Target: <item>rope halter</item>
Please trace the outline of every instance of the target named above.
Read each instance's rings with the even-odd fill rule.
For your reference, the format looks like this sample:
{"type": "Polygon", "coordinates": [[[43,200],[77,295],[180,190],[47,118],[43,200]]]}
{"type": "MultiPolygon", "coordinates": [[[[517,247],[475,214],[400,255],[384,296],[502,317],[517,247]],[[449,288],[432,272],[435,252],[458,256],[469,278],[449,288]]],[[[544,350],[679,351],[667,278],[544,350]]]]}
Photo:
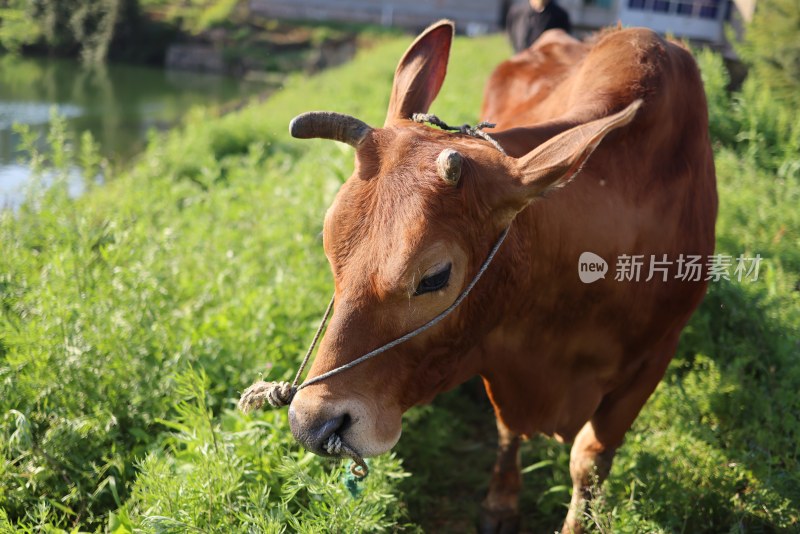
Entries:
{"type": "Polygon", "coordinates": [[[412,117],[413,121],[419,123],[427,123],[438,127],[444,130],[485,140],[494,146],[501,154],[508,155],[499,143],[487,133],[483,130],[486,128],[493,128],[497,125],[494,123],[483,121],[473,127],[467,124],[456,127],[450,126],[433,114],[427,114],[415,113],[412,117]]]}
{"type": "MultiPolygon", "coordinates": [[[[266,404],[276,408],[290,405],[297,392],[302,389],[350,369],[363,362],[385,352],[433,327],[443,320],[463,302],[488,268],[509,232],[510,226],[504,229],[476,274],[451,305],[425,324],[371,351],[348,363],[333,369],[299,384],[303,372],[309,361],[317,343],[333,309],[334,296],[330,301],[308,349],[292,382],[268,382],[260,380],[256,382],[242,393],[238,406],[245,413],[261,408],[266,404]]],[[[347,445],[337,433],[333,433],[323,445],[323,449],[331,456],[350,458],[354,462],[349,469],[356,478],[364,478],[368,473],[368,467],[365,461],[357,452],[347,445]]],[[[502,147],[481,129],[494,127],[494,124],[482,122],[475,126],[450,127],[434,115],[416,114],[412,117],[415,122],[426,122],[447,130],[483,139],[489,142],[504,154],[502,147]]]]}

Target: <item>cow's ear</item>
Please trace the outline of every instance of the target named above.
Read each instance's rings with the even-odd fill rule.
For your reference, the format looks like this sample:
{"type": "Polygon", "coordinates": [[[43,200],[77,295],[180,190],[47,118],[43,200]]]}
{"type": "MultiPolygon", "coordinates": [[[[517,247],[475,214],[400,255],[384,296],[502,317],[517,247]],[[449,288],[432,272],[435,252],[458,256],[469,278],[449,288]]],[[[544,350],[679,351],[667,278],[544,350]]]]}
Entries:
{"type": "Polygon", "coordinates": [[[577,174],[596,148],[608,133],[631,122],[643,101],[636,100],[620,112],[573,127],[553,137],[516,161],[516,169],[511,202],[518,205],[520,209],[549,189],[565,185],[577,174]]]}
{"type": "Polygon", "coordinates": [[[454,32],[454,24],[447,20],[442,20],[427,28],[410,46],[400,61],[396,70],[385,125],[388,126],[398,121],[411,118],[414,113],[426,113],[441,88],[445,78],[449,55],[454,32]]]}

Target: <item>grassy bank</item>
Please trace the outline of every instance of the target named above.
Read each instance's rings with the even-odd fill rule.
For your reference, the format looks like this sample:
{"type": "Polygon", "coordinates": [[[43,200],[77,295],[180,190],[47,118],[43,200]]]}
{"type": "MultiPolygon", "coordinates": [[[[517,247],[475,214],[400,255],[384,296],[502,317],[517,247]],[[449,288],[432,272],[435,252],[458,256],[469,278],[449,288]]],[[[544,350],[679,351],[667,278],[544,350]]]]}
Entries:
{"type": "MultiPolygon", "coordinates": [[[[327,141],[291,141],[285,129],[292,116],[313,108],[348,112],[376,125],[383,121],[394,66],[409,40],[397,38],[364,53],[351,64],[313,78],[294,77],[272,100],[216,120],[198,109],[183,130],[153,137],[145,153],[130,169],[74,201],[61,186],[34,189],[19,212],[0,215],[0,529],[92,531],[230,532],[427,530],[456,532],[471,528],[495,452],[491,408],[469,385],[409,414],[397,454],[376,459],[361,497],[353,500],[341,482],[342,466],[308,455],[291,440],[285,410],[244,416],[233,409],[239,392],[263,372],[273,379],[289,379],[332,289],[320,237],[323,213],[352,166],[352,149],[327,141]]],[[[796,110],[784,108],[752,80],[733,98],[724,93],[724,72],[717,56],[701,56],[710,97],[721,196],[717,251],[764,257],[758,282],[715,284],[687,330],[673,365],[626,440],[591,521],[603,532],[710,532],[789,531],[800,528],[800,291],[800,162],[797,155],[800,126],[796,110]]],[[[557,528],[569,499],[568,448],[537,438],[525,446],[522,459],[528,468],[523,506],[526,526],[536,532],[557,528]]],[[[448,80],[432,111],[452,123],[475,120],[486,75],[509,51],[500,37],[456,41],[448,80]]],[[[72,155],[58,152],[52,162],[62,169],[72,155]]],[[[91,153],[82,156],[87,176],[93,176],[91,153]]]]}

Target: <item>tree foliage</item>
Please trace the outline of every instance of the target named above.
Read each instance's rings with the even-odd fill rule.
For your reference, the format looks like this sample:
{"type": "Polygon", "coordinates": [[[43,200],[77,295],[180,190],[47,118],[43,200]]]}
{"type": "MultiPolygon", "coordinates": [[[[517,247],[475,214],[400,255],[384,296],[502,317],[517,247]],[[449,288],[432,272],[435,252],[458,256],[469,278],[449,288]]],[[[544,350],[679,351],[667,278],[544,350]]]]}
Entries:
{"type": "Polygon", "coordinates": [[[141,0],[141,5],[145,10],[160,14],[164,18],[179,27],[181,31],[197,34],[216,24],[223,22],[229,18],[236,6],[243,3],[241,0],[141,0]]]}
{"type": "Polygon", "coordinates": [[[0,49],[5,49],[14,52],[18,52],[22,46],[37,41],[41,36],[41,31],[35,20],[31,17],[26,8],[26,4],[25,0],[0,0],[0,49]]]}
{"type": "Polygon", "coordinates": [[[43,46],[51,52],[61,55],[71,55],[77,52],[87,63],[97,63],[105,60],[115,34],[121,25],[131,23],[138,13],[137,0],[35,0],[27,2],[23,0],[7,0],[0,11],[2,18],[0,25],[0,46],[12,51],[17,51],[24,46],[43,46]]]}
{"type": "Polygon", "coordinates": [[[737,51],[751,66],[753,75],[757,77],[759,83],[772,88],[776,96],[800,102],[800,0],[759,0],[752,22],[748,25],[743,43],[737,47],[737,51]]]}
{"type": "MultiPolygon", "coordinates": [[[[115,47],[131,49],[154,46],[150,41],[162,39],[159,30],[162,25],[173,30],[196,34],[228,19],[241,0],[0,0],[0,49],[16,52],[27,46],[46,48],[48,52],[60,55],[79,55],[87,64],[104,62],[115,47]]],[[[124,57],[138,57],[136,51],[128,50],[124,57]]]]}

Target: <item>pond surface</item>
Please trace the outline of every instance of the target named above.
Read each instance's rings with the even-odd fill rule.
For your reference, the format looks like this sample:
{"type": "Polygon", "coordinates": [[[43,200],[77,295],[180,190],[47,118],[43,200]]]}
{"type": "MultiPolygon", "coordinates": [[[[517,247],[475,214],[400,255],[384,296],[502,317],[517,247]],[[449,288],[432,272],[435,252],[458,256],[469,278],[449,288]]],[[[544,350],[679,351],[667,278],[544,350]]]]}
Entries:
{"type": "MultiPolygon", "coordinates": [[[[172,126],[192,107],[208,105],[213,106],[236,101],[263,90],[263,86],[223,76],[186,72],[168,71],[158,68],[116,64],[86,69],[77,61],[41,58],[23,58],[0,55],[0,207],[17,205],[21,199],[21,189],[29,178],[30,173],[19,151],[20,136],[11,128],[14,123],[28,124],[43,140],[47,133],[52,109],[66,119],[68,128],[77,140],[85,129],[92,133],[104,156],[115,162],[125,161],[144,148],[148,131],[153,128],[162,129],[172,126]]],[[[79,184],[74,184],[74,192],[79,193],[79,184]]]]}

